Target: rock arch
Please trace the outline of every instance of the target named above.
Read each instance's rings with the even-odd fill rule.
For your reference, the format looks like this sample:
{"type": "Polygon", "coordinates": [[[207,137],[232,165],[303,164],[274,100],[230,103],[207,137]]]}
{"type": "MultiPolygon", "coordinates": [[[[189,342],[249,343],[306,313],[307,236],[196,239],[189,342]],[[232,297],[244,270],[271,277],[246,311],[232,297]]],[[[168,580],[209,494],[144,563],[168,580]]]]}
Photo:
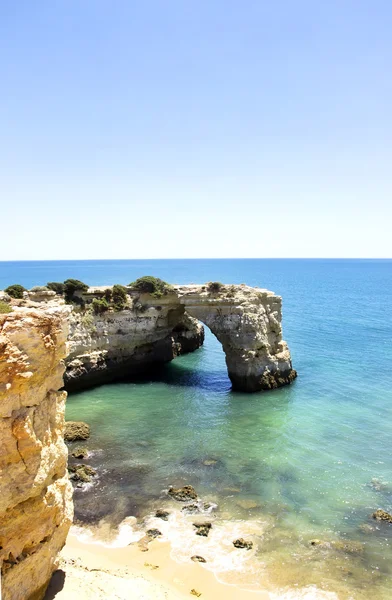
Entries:
{"type": "Polygon", "coordinates": [[[297,374],[292,365],[290,352],[286,342],[282,338],[281,313],[282,298],[267,290],[241,285],[222,285],[215,291],[211,290],[208,285],[175,286],[180,302],[184,306],[187,313],[207,325],[221,343],[225,354],[228,373],[233,389],[249,392],[272,389],[289,384],[296,378],[297,374]]]}

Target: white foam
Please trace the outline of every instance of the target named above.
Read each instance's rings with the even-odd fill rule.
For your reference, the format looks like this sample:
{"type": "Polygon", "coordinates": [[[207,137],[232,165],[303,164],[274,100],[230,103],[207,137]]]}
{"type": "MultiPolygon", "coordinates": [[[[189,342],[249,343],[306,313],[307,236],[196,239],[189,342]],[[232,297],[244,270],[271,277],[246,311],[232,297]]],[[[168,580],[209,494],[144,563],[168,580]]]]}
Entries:
{"type": "Polygon", "coordinates": [[[99,545],[110,548],[120,548],[125,547],[132,543],[139,541],[145,535],[144,531],[140,531],[137,527],[137,519],[134,517],[127,517],[119,525],[116,535],[113,538],[112,531],[109,525],[103,525],[93,528],[73,526],[72,528],[72,532],[81,542],[86,543],[99,545]],[[108,537],[108,539],[103,539],[103,533],[104,537],[108,537]]]}
{"type": "Polygon", "coordinates": [[[329,592],[321,590],[315,586],[306,586],[305,588],[301,588],[297,590],[291,589],[286,591],[278,592],[270,592],[270,596],[271,600],[339,600],[338,595],[333,592],[329,592]]]}
{"type": "Polygon", "coordinates": [[[208,562],[203,566],[217,573],[231,571],[242,571],[244,567],[251,568],[251,558],[255,555],[256,545],[255,536],[262,536],[264,528],[260,521],[227,521],[212,520],[212,527],[207,537],[197,536],[192,522],[203,521],[203,514],[190,515],[180,511],[172,511],[167,522],[155,517],[151,517],[146,520],[146,528],[158,528],[162,533],[162,537],[158,540],[171,542],[171,557],[179,563],[189,563],[190,557],[194,555],[202,555],[208,562]],[[253,550],[236,549],[232,541],[240,537],[244,537],[254,542],[253,550]]]}

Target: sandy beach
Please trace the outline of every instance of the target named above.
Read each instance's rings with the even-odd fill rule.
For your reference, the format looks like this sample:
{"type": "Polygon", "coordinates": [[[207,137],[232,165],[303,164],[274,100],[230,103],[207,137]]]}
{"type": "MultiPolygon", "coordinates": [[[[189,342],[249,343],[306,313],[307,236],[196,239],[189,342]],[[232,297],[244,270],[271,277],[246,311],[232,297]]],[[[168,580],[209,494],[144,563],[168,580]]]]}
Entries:
{"type": "Polygon", "coordinates": [[[121,548],[108,547],[95,543],[86,543],[78,538],[75,530],[71,530],[61,556],[59,569],[54,574],[46,595],[45,600],[72,600],[76,598],[80,600],[104,599],[163,600],[175,600],[199,597],[206,600],[270,600],[270,595],[265,592],[258,592],[241,589],[237,586],[227,585],[219,582],[212,572],[199,563],[179,564],[170,558],[170,544],[154,540],[148,544],[148,551],[142,551],[137,543],[121,548]]]}

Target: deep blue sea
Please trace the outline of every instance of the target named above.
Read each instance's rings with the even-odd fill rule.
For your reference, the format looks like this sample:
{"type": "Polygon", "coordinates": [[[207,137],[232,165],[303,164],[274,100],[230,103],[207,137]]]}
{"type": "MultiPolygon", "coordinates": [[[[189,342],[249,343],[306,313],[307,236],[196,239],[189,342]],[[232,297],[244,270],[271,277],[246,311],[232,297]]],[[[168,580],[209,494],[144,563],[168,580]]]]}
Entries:
{"type": "Polygon", "coordinates": [[[92,426],[91,463],[99,470],[100,480],[92,489],[75,494],[76,515],[84,522],[108,518],[117,523],[127,516],[148,519],[154,508],[164,506],[162,491],[172,484],[192,483],[205,500],[217,503],[212,534],[204,539],[192,535],[192,523],[173,507],[169,523],[157,523],[172,544],[174,558],[188,560],[189,549],[208,558],[208,567],[215,570],[223,580],[265,587],[284,598],[392,599],[392,525],[374,521],[370,516],[377,508],[392,511],[392,260],[157,260],[26,262],[0,263],[0,289],[17,282],[29,287],[73,277],[92,285],[127,284],[142,275],[152,274],[172,283],[202,283],[213,280],[229,283],[244,283],[271,289],[283,297],[283,331],[299,376],[292,386],[266,393],[247,395],[231,392],[221,345],[208,330],[204,348],[176,360],[143,382],[107,385],[68,397],[67,418],[87,420],[92,426]],[[232,554],[231,536],[242,534],[255,540],[253,552],[232,554]]]}

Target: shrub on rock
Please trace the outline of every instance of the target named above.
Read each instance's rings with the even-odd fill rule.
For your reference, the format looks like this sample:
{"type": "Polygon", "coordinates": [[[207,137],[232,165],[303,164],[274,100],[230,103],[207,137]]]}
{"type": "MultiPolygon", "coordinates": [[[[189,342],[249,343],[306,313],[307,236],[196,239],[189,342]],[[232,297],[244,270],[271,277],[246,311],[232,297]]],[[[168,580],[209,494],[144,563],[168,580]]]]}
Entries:
{"type": "Polygon", "coordinates": [[[151,276],[144,276],[129,284],[133,290],[139,291],[141,293],[147,293],[156,298],[159,298],[172,292],[174,288],[166,282],[158,278],[151,276]]]}
{"type": "Polygon", "coordinates": [[[88,290],[89,286],[79,280],[75,279],[68,279],[64,281],[64,291],[66,300],[69,302],[73,300],[75,292],[80,291],[84,292],[88,290]]]}
{"type": "Polygon", "coordinates": [[[120,311],[124,309],[127,303],[127,291],[125,287],[119,284],[115,284],[112,289],[112,299],[115,310],[120,311]]]}
{"type": "Polygon", "coordinates": [[[13,284],[5,289],[5,292],[10,296],[15,299],[22,299],[23,297],[23,292],[28,291],[22,285],[18,284],[13,284]]]}
{"type": "Polygon", "coordinates": [[[65,284],[60,282],[48,282],[46,287],[50,290],[55,292],[55,293],[59,295],[63,295],[65,291],[65,284]]]}
{"type": "Polygon", "coordinates": [[[109,305],[106,299],[104,298],[100,300],[96,298],[94,298],[92,302],[92,308],[95,315],[99,315],[109,310],[109,305]]]}
{"type": "Polygon", "coordinates": [[[213,282],[209,282],[207,286],[208,291],[212,293],[217,293],[222,290],[223,286],[224,285],[220,282],[215,281],[213,282]]]}

